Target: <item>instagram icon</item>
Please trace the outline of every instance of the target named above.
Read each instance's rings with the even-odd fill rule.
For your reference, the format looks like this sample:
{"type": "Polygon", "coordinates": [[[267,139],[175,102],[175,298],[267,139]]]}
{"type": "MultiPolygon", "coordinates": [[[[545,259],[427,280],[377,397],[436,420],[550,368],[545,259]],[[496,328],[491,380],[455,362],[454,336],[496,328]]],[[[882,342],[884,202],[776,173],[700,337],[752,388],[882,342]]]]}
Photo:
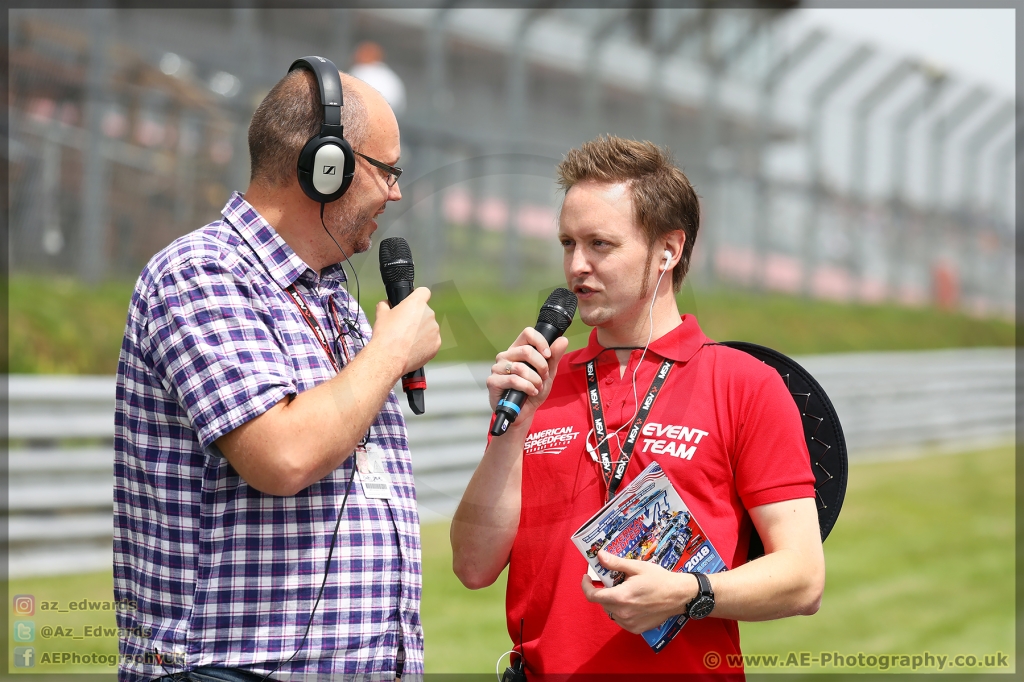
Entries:
{"type": "Polygon", "coordinates": [[[15,616],[29,616],[34,615],[35,605],[34,595],[15,595],[13,598],[13,608],[15,616]]]}

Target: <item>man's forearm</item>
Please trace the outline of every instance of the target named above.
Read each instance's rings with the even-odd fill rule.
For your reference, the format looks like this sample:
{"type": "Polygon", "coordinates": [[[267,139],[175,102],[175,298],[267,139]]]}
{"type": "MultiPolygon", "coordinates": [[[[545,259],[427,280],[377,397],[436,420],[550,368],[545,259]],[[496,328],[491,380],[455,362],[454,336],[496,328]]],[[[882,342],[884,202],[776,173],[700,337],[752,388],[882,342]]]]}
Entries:
{"type": "Polygon", "coordinates": [[[815,613],[819,607],[825,581],[825,565],[814,498],[799,498],[754,507],[749,512],[766,548],[765,556],[729,571],[709,576],[716,595],[716,607],[712,615],[738,620],[757,621],[797,615],[809,615],[815,613]]]}
{"type": "MultiPolygon", "coordinates": [[[[766,556],[727,571],[708,575],[716,605],[709,616],[733,620],[758,621],[797,615],[809,615],[817,612],[824,587],[825,567],[813,497],[764,504],[749,511],[766,549],[766,556]]],[[[594,588],[589,576],[583,576],[581,587],[588,600],[602,605],[620,626],[631,632],[640,633],[657,625],[670,616],[683,613],[699,591],[698,581],[692,575],[670,572],[658,565],[636,560],[627,560],[599,551],[598,558],[606,568],[627,574],[624,583],[611,588],[594,588]]]]}
{"type": "Polygon", "coordinates": [[[352,452],[378,414],[403,369],[403,359],[382,344],[371,341],[339,374],[314,388],[296,395],[291,401],[282,401],[262,415],[218,440],[218,445],[246,482],[261,491],[277,495],[291,495],[322,479],[341,464],[352,452]]]}
{"type": "Polygon", "coordinates": [[[792,549],[781,549],[729,571],[708,576],[715,594],[715,607],[712,616],[734,620],[749,621],[762,621],[798,615],[810,615],[816,612],[819,606],[824,582],[824,567],[812,557],[807,557],[792,549]]]}
{"type": "Polygon", "coordinates": [[[454,572],[467,587],[477,589],[492,584],[508,562],[510,551],[518,529],[521,505],[522,465],[522,453],[528,424],[515,424],[502,437],[493,437],[464,494],[451,524],[451,536],[454,572]]]}

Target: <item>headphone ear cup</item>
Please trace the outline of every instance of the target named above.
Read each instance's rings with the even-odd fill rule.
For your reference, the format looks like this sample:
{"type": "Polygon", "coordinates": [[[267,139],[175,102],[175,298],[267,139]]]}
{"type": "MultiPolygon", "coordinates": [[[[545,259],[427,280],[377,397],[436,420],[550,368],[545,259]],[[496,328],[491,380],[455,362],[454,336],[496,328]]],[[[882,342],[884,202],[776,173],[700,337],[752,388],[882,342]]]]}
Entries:
{"type": "Polygon", "coordinates": [[[355,156],[347,140],[332,136],[322,137],[318,134],[311,138],[300,152],[297,167],[297,173],[300,186],[309,198],[318,203],[329,203],[338,199],[347,191],[353,179],[355,164],[355,156]]]}

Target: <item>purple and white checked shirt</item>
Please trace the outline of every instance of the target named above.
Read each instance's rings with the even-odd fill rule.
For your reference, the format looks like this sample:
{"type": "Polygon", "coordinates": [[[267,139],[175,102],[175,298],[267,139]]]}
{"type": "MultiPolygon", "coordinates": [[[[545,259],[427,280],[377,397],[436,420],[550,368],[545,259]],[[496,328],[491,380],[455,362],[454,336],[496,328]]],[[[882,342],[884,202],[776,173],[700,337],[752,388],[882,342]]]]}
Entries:
{"type": "MultiPolygon", "coordinates": [[[[176,240],[152,259],[141,274],[132,297],[118,369],[115,444],[114,598],[135,603],[135,611],[118,612],[118,625],[130,634],[121,638],[119,680],[138,682],[201,666],[241,667],[264,675],[291,656],[300,644],[323,576],[330,542],[347,482],[354,474],[351,456],[331,474],[292,497],[269,496],[248,486],[217,450],[214,441],[284,399],[322,383],[336,374],[324,351],[285,288],[294,284],[329,337],[334,338],[335,356],[343,363],[342,342],[352,356],[365,342],[337,334],[327,306],[333,296],[340,311],[357,312],[357,304],[342,287],[345,272],[337,265],[315,274],[252,207],[236,192],[222,211],[223,218],[176,240]]],[[[404,419],[393,391],[371,427],[370,439],[382,447],[395,494],[391,501],[364,498],[358,481],[354,483],[345,508],[324,592],[303,649],[273,676],[282,679],[301,676],[393,678],[400,640],[405,648],[407,673],[423,672],[423,635],[419,615],[421,584],[419,529],[413,475],[404,419]]],[[[367,340],[372,330],[360,309],[357,323],[367,340]]]]}

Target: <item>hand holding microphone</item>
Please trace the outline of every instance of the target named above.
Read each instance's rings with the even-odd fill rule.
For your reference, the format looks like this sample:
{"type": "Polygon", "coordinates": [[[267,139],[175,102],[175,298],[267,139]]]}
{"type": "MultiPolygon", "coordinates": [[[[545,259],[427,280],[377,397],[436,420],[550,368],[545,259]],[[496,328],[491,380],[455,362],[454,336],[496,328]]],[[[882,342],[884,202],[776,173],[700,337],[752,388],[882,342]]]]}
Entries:
{"type": "Polygon", "coordinates": [[[492,395],[496,417],[490,431],[492,436],[501,436],[520,415],[529,395],[540,395],[541,385],[545,385],[545,390],[550,390],[549,374],[557,364],[567,344],[562,345],[557,353],[550,353],[546,359],[539,349],[546,350],[569,328],[577,306],[577,297],[567,289],[559,288],[550,294],[542,307],[535,327],[524,331],[509,350],[497,356],[497,361],[487,382],[492,395]],[[500,398],[495,394],[501,390],[500,398]]]}

